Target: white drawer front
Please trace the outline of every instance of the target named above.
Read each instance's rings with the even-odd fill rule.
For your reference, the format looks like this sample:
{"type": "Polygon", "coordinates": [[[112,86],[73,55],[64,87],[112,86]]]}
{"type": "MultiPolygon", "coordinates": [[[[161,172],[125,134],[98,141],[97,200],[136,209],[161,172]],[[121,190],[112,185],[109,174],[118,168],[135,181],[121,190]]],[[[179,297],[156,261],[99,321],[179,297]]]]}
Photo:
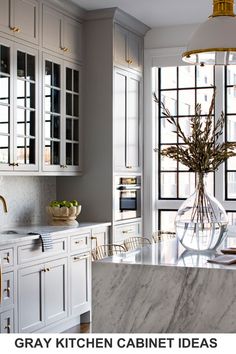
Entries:
{"type": "Polygon", "coordinates": [[[73,236],[72,236],[70,240],[71,252],[84,250],[89,248],[91,236],[90,232],[87,232],[89,233],[73,236]]]}
{"type": "Polygon", "coordinates": [[[67,239],[63,238],[65,239],[54,239],[53,242],[53,246],[52,250],[49,250],[45,252],[42,252],[42,243],[40,239],[36,240],[31,240],[33,241],[23,246],[19,246],[17,251],[18,257],[18,264],[20,264],[28,262],[47,257],[51,257],[51,256],[63,254],[67,252],[67,239]]]}
{"type": "Polygon", "coordinates": [[[113,243],[123,243],[123,241],[127,238],[135,236],[140,236],[141,234],[141,223],[139,222],[137,223],[133,223],[127,224],[120,226],[116,226],[114,232],[114,238],[113,243]]]}
{"type": "Polygon", "coordinates": [[[7,248],[9,249],[4,249],[0,250],[0,259],[2,267],[2,271],[3,271],[9,267],[13,266],[14,262],[14,257],[13,248],[7,248]]]}

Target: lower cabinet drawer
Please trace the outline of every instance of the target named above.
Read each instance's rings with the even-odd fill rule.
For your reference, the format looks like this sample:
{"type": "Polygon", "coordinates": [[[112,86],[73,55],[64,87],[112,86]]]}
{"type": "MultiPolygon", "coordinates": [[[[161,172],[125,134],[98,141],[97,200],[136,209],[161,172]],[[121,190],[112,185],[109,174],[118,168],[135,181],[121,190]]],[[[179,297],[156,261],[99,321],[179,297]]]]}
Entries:
{"type": "Polygon", "coordinates": [[[10,272],[2,274],[1,291],[1,298],[0,309],[1,311],[5,309],[4,308],[8,306],[13,305],[14,301],[14,279],[13,272],[10,272]]]}
{"type": "Polygon", "coordinates": [[[14,333],[13,313],[13,308],[12,310],[6,311],[0,314],[1,326],[0,324],[1,333],[14,333]]]}
{"type": "Polygon", "coordinates": [[[13,248],[8,248],[6,249],[1,249],[0,252],[0,258],[2,269],[3,271],[9,267],[13,266],[14,262],[14,258],[13,248]]]}
{"type": "Polygon", "coordinates": [[[33,240],[29,243],[25,245],[19,246],[17,252],[18,260],[18,264],[22,264],[28,262],[33,261],[47,257],[55,256],[58,255],[63,254],[67,252],[67,240],[68,239],[65,238],[61,239],[54,239],[53,242],[53,246],[52,250],[48,250],[45,252],[42,251],[42,243],[40,239],[34,240],[33,240]]]}
{"type": "Polygon", "coordinates": [[[77,236],[71,236],[70,242],[71,252],[77,251],[81,251],[86,250],[89,246],[90,245],[91,233],[89,232],[85,234],[75,235],[77,236]]]}
{"type": "Polygon", "coordinates": [[[114,230],[113,243],[123,243],[125,239],[130,237],[137,236],[141,236],[141,222],[135,222],[137,223],[122,224],[124,225],[115,226],[114,230]]]}

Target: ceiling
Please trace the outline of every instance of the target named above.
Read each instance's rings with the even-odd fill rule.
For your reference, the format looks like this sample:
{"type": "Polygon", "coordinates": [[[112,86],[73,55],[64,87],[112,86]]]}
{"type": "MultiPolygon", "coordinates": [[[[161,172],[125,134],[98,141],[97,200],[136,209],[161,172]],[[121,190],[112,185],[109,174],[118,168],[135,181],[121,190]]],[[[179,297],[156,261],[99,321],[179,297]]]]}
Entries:
{"type": "Polygon", "coordinates": [[[70,0],[72,1],[81,7],[87,10],[92,10],[113,7],[117,7],[140,20],[151,28],[176,25],[200,23],[205,21],[212,12],[212,0],[70,0]]]}

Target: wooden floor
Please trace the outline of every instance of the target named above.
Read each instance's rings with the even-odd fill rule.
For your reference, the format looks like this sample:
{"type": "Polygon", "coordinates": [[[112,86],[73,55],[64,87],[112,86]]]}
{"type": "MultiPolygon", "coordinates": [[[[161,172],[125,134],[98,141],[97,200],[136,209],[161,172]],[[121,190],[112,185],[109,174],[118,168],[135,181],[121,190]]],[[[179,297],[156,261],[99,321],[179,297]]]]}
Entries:
{"type": "Polygon", "coordinates": [[[63,332],[66,333],[90,333],[91,326],[90,323],[84,323],[79,325],[78,325],[69,329],[63,332]]]}

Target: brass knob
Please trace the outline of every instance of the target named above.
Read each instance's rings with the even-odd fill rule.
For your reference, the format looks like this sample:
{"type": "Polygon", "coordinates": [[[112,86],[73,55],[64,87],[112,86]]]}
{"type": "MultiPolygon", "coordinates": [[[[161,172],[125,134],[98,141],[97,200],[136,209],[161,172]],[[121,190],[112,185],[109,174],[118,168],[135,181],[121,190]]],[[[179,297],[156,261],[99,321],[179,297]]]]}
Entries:
{"type": "Polygon", "coordinates": [[[13,32],[17,32],[17,27],[15,25],[14,27],[10,26],[10,30],[13,32]]]}
{"type": "Polygon", "coordinates": [[[127,62],[128,64],[132,64],[133,62],[133,60],[132,59],[128,59],[127,62]]]}
{"type": "Polygon", "coordinates": [[[17,26],[15,32],[17,33],[21,32],[21,29],[18,27],[17,26]]]}
{"type": "Polygon", "coordinates": [[[47,273],[49,270],[50,272],[50,268],[46,268],[47,273]]]}
{"type": "Polygon", "coordinates": [[[65,47],[61,47],[61,50],[64,52],[69,52],[69,48],[65,47]]]}
{"type": "Polygon", "coordinates": [[[46,272],[46,268],[45,268],[40,271],[45,272],[46,272]]]}

